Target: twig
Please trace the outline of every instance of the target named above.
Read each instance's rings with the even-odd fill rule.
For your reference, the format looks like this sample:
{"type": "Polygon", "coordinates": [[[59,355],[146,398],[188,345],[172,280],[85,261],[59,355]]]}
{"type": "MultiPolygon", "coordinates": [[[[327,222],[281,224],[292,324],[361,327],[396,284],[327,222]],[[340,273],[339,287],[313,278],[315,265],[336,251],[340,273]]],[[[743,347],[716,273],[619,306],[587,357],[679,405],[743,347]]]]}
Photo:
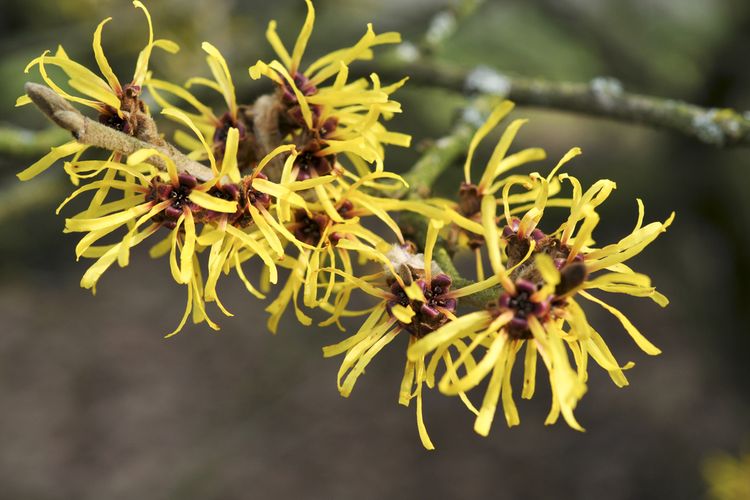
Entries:
{"type": "Polygon", "coordinates": [[[428,60],[402,56],[397,49],[396,54],[389,58],[383,58],[377,66],[363,69],[367,73],[375,71],[385,80],[393,80],[406,71],[410,74],[410,84],[443,88],[469,94],[476,93],[505,97],[521,105],[532,106],[569,111],[674,131],[704,143],[719,147],[750,146],[750,112],[742,113],[729,109],[705,108],[678,100],[661,98],[626,92],[618,80],[607,78],[595,78],[590,83],[556,82],[543,79],[507,75],[491,68],[482,66],[469,70],[428,60]]]}
{"type": "MultiPolygon", "coordinates": [[[[71,132],[76,140],[81,143],[128,155],[142,149],[152,148],[157,150],[170,158],[175,164],[178,171],[190,174],[200,181],[205,181],[213,178],[213,173],[210,168],[189,158],[170,145],[165,143],[161,145],[146,142],[96,122],[86,117],[51,89],[43,85],[29,82],[25,84],[26,93],[37,107],[49,118],[60,127],[71,132]]],[[[146,161],[162,169],[167,168],[162,160],[155,156],[146,161]]]]}

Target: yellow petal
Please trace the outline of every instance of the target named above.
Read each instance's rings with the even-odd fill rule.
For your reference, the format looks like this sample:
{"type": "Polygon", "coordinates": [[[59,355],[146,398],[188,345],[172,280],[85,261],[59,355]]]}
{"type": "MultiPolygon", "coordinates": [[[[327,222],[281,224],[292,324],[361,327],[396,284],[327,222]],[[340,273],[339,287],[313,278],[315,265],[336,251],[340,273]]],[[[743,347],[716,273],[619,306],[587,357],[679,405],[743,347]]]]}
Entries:
{"type": "Polygon", "coordinates": [[[121,212],[116,213],[102,217],[90,219],[66,219],[66,230],[73,232],[86,232],[109,228],[115,226],[119,226],[142,215],[150,210],[150,203],[146,203],[121,212]]]}
{"type": "Polygon", "coordinates": [[[385,302],[381,302],[373,310],[361,326],[357,333],[342,341],[334,345],[323,347],[323,353],[324,357],[331,357],[347,351],[362,340],[373,333],[375,327],[379,322],[385,310],[385,302]]]}
{"type": "Polygon", "coordinates": [[[127,165],[137,165],[145,162],[153,156],[159,157],[167,166],[168,175],[173,185],[178,185],[178,175],[177,168],[173,160],[165,154],[153,148],[148,148],[139,150],[129,155],[127,161],[127,165]]]}
{"type": "Polygon", "coordinates": [[[315,18],[315,12],[311,0],[306,0],[307,8],[307,14],[306,19],[297,39],[293,51],[291,61],[290,72],[293,74],[299,70],[301,61],[303,55],[312,31],[315,18]]]}
{"type": "Polygon", "coordinates": [[[311,129],[313,128],[312,113],[305,97],[298,88],[294,80],[287,70],[277,61],[272,61],[268,66],[280,74],[289,85],[295,95],[296,98],[300,107],[300,110],[307,128],[311,129]]]}
{"type": "Polygon", "coordinates": [[[474,294],[478,292],[482,291],[497,285],[501,282],[497,275],[494,275],[489,278],[458,289],[451,293],[452,297],[458,298],[474,294]]]}
{"type": "MultiPolygon", "coordinates": [[[[104,107],[98,102],[71,95],[58,86],[47,74],[45,66],[45,62],[51,62],[56,65],[52,60],[52,58],[46,55],[50,52],[46,50],[40,57],[33,60],[27,66],[24,70],[26,74],[33,65],[38,64],[40,73],[45,83],[59,95],[72,102],[76,102],[95,109],[99,111],[104,111],[104,107]]],[[[90,75],[97,76],[89,71],[90,75]]],[[[58,51],[59,52],[63,49],[60,47],[58,51]]],[[[106,84],[103,80],[102,82],[106,87],[106,84]]],[[[81,67],[87,71],[85,68],[81,67]]]]}
{"type": "Polygon", "coordinates": [[[244,273],[242,269],[241,263],[239,259],[239,253],[235,251],[234,256],[234,266],[237,273],[243,283],[248,291],[250,293],[257,298],[263,300],[267,297],[255,288],[250,282],[244,273]]]}
{"type": "Polygon", "coordinates": [[[120,99],[108,88],[104,90],[90,80],[84,80],[75,78],[71,78],[68,82],[69,85],[76,90],[96,100],[106,104],[117,110],[120,110],[120,99]]]}
{"type": "Polygon", "coordinates": [[[490,195],[486,195],[482,197],[481,206],[481,216],[483,231],[491,266],[495,274],[501,276],[505,276],[505,270],[501,260],[500,245],[495,214],[496,206],[496,202],[494,197],[490,195]]]}
{"type": "Polygon", "coordinates": [[[196,239],[196,235],[194,219],[191,211],[189,209],[184,211],[184,231],[185,229],[184,244],[180,256],[180,283],[190,283],[193,276],[193,261],[196,239]]]}
{"type": "Polygon", "coordinates": [[[465,182],[470,183],[471,179],[470,171],[472,158],[477,147],[483,138],[513,109],[514,105],[511,101],[504,101],[494,109],[488,118],[479,128],[472,138],[469,147],[466,160],[464,166],[464,177],[465,182]]]}
{"type": "Polygon", "coordinates": [[[419,436],[423,446],[428,450],[434,450],[435,446],[430,439],[425,426],[423,414],[422,381],[424,375],[420,372],[424,372],[424,362],[421,362],[418,369],[417,380],[417,392],[416,396],[417,400],[416,409],[417,424],[419,436]]]}
{"type": "MultiPolygon", "coordinates": [[[[499,346],[496,357],[493,355],[492,364],[487,366],[492,369],[492,375],[490,379],[480,411],[475,420],[474,431],[483,436],[487,436],[489,432],[494,416],[502,387],[503,376],[505,369],[505,362],[507,358],[510,346],[505,340],[505,336],[500,336],[501,341],[495,341],[490,350],[499,346]]],[[[481,361],[479,365],[483,365],[481,361]]]]}
{"type": "MultiPolygon", "coordinates": [[[[416,369],[416,363],[407,359],[406,362],[404,372],[400,386],[398,403],[404,406],[408,406],[412,397],[412,387],[414,384],[414,377],[416,369]]],[[[414,342],[414,337],[410,336],[409,340],[410,344],[414,342]]]]}
{"type": "Polygon", "coordinates": [[[531,341],[526,341],[526,349],[524,361],[524,380],[522,392],[522,398],[527,399],[531,399],[535,391],[537,353],[536,344],[531,341]]]}
{"type": "Polygon", "coordinates": [[[615,316],[620,322],[639,347],[645,352],[650,355],[657,355],[661,353],[661,350],[647,340],[622,312],[615,308],[584,291],[579,291],[580,295],[595,303],[596,303],[615,316]]]}
{"type": "Polygon", "coordinates": [[[502,164],[501,163],[518,131],[529,120],[525,119],[517,119],[512,122],[503,133],[500,140],[496,146],[479,183],[480,187],[488,187],[501,172],[498,172],[502,164]]]}
{"type": "Polygon", "coordinates": [[[193,298],[193,289],[192,285],[187,287],[188,293],[187,298],[187,302],[185,310],[181,320],[175,330],[165,336],[166,339],[173,336],[180,332],[186,323],[189,316],[192,310],[193,298]]]}
{"type": "Polygon", "coordinates": [[[167,116],[172,117],[190,128],[201,142],[208,156],[211,166],[212,171],[216,174],[218,174],[215,157],[212,149],[208,144],[204,136],[191,119],[181,110],[174,108],[163,109],[161,113],[167,116]]]}
{"type": "Polygon", "coordinates": [[[548,182],[550,181],[561,167],[570,161],[570,160],[579,155],[582,154],[582,150],[578,147],[574,147],[569,150],[552,170],[547,178],[548,182]]]}
{"type": "Polygon", "coordinates": [[[253,220],[268,244],[278,257],[281,257],[285,254],[280,240],[271,227],[266,221],[257,208],[251,205],[250,204],[247,208],[253,219],[253,220]]]}
{"type": "Polygon", "coordinates": [[[276,21],[270,21],[266,33],[266,38],[278,56],[282,63],[287,67],[291,67],[291,57],[280,39],[276,30],[277,25],[276,21]]]}
{"type": "Polygon", "coordinates": [[[396,319],[400,322],[407,325],[411,323],[412,319],[416,314],[411,307],[407,306],[402,306],[401,304],[397,304],[391,308],[391,312],[396,319]]]}
{"type": "Polygon", "coordinates": [[[87,270],[84,274],[79,285],[83,288],[89,289],[94,288],[99,279],[102,275],[114,262],[117,258],[119,251],[120,244],[115,245],[103,255],[91,266],[87,270]]]}
{"type": "Polygon", "coordinates": [[[504,413],[508,427],[512,427],[516,425],[520,424],[520,420],[517,408],[513,400],[512,393],[511,378],[512,370],[515,360],[517,351],[520,344],[518,341],[510,345],[503,377],[501,393],[504,413]]]}
{"type": "Polygon", "coordinates": [[[101,35],[104,25],[113,18],[109,17],[101,22],[96,28],[93,39],[93,50],[97,64],[101,72],[105,77],[110,86],[114,91],[119,92],[122,90],[120,83],[109,64],[102,47],[101,42],[101,35]]]}
{"type": "Polygon", "coordinates": [[[157,89],[166,91],[185,101],[198,111],[206,120],[212,123],[218,123],[218,119],[210,108],[204,105],[189,92],[183,88],[170,82],[156,79],[148,79],[147,85],[154,98],[161,107],[166,108],[173,107],[170,103],[163,99],[159,93],[154,91],[157,89]]]}
{"type": "Polygon", "coordinates": [[[173,54],[179,52],[180,48],[178,44],[173,41],[165,39],[158,39],[153,42],[153,47],[157,47],[169,53],[173,54]]]}
{"type": "Polygon", "coordinates": [[[252,188],[264,193],[268,194],[278,199],[282,199],[289,204],[302,208],[306,208],[307,204],[303,198],[298,194],[291,191],[286,187],[261,178],[254,178],[252,182],[252,188]]]}
{"type": "Polygon", "coordinates": [[[88,146],[81,144],[76,141],[72,141],[59,146],[51,148],[49,153],[27,168],[16,175],[22,181],[30,180],[44,171],[54,164],[58,160],[86,149],[88,146]]]}
{"type": "Polygon", "coordinates": [[[450,342],[455,338],[476,330],[473,330],[481,325],[489,323],[490,315],[485,311],[476,311],[460,317],[444,325],[437,330],[422,338],[407,350],[407,355],[410,360],[415,360],[429,353],[434,350],[443,343],[450,342]]]}
{"type": "Polygon", "coordinates": [[[381,338],[360,357],[356,364],[347,375],[341,386],[340,392],[342,396],[347,397],[352,391],[357,380],[374,357],[378,353],[395,338],[401,329],[397,328],[391,330],[381,338]]]}
{"type": "Polygon", "coordinates": [[[28,95],[23,95],[19,97],[18,97],[15,104],[15,107],[19,107],[33,103],[32,102],[32,101],[28,95]]]}
{"type": "Polygon", "coordinates": [[[221,94],[223,92],[221,86],[215,81],[207,78],[201,77],[191,77],[184,84],[185,88],[190,89],[194,85],[200,85],[205,86],[212,89],[221,94]]]}
{"type": "MultiPolygon", "coordinates": [[[[293,152],[291,156],[292,157],[296,158],[295,149],[295,144],[279,145],[269,153],[264,156],[258,164],[258,165],[254,170],[254,175],[260,173],[267,164],[273,159],[277,156],[283,153],[292,151],[293,152]]],[[[287,157],[287,162],[289,159],[287,157]]]]}
{"type": "MultiPolygon", "coordinates": [[[[438,387],[441,393],[448,395],[453,395],[470,390],[478,385],[490,371],[499,366],[499,361],[504,351],[506,351],[507,335],[501,332],[500,334],[496,335],[484,357],[479,361],[474,369],[470,371],[462,378],[454,383],[450,383],[448,379],[444,377],[440,382],[438,387]]],[[[489,416],[485,415],[482,420],[486,420],[489,416]]],[[[484,402],[488,402],[487,395],[484,402]]],[[[483,410],[480,409],[480,415],[483,410]]]]}
{"type": "Polygon", "coordinates": [[[231,74],[227,65],[226,61],[217,48],[207,42],[203,42],[201,46],[203,50],[209,54],[207,62],[215,79],[221,88],[227,105],[231,115],[235,120],[237,117],[237,106],[234,86],[232,81],[231,74]]]}
{"type": "Polygon", "coordinates": [[[213,211],[234,214],[238,209],[238,205],[236,201],[225,200],[213,196],[205,192],[195,189],[190,192],[189,199],[202,207],[213,211]]]}
{"type": "Polygon", "coordinates": [[[268,268],[270,275],[270,279],[271,283],[276,283],[278,280],[278,271],[275,264],[266,251],[265,252],[258,241],[257,241],[248,234],[230,225],[226,227],[227,232],[236,237],[256,253],[261,258],[268,268]]]}
{"type": "Polygon", "coordinates": [[[430,220],[426,237],[424,249],[425,277],[425,282],[430,284],[432,280],[431,272],[432,270],[432,255],[439,231],[444,225],[443,221],[435,220],[430,220]]]}

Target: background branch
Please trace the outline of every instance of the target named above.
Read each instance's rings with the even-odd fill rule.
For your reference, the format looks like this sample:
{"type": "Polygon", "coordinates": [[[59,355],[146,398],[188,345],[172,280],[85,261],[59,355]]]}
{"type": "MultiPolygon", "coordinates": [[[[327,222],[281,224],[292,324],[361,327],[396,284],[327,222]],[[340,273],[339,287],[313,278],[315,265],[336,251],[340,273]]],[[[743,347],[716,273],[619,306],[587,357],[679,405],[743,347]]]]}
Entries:
{"type": "Polygon", "coordinates": [[[431,60],[406,58],[397,52],[375,64],[364,69],[363,73],[377,72],[384,80],[395,80],[405,73],[409,74],[411,84],[437,87],[464,93],[476,93],[505,97],[522,106],[530,106],[569,111],[673,131],[704,143],[719,147],[750,146],[750,111],[743,114],[731,109],[705,108],[678,100],[650,96],[626,92],[618,80],[607,78],[597,78],[587,83],[573,82],[556,82],[543,79],[508,75],[488,67],[482,66],[469,70],[431,60]]]}

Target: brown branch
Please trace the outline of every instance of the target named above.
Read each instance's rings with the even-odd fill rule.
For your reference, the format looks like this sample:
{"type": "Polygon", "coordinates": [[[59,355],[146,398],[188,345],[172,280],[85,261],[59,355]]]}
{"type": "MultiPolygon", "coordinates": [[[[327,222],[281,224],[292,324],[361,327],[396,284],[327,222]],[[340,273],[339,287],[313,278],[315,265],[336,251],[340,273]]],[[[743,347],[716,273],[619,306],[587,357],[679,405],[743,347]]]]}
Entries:
{"type": "MultiPolygon", "coordinates": [[[[155,149],[170,158],[175,164],[179,172],[187,173],[195,177],[200,181],[205,181],[213,178],[213,173],[210,168],[189,158],[172,146],[162,141],[158,144],[147,142],[108,127],[86,117],[51,89],[43,85],[29,82],[25,84],[25,91],[35,105],[49,118],[60,127],[71,132],[73,136],[78,142],[127,155],[142,149],[155,149]]],[[[167,169],[162,158],[155,156],[145,160],[160,169],[167,169]]]]}

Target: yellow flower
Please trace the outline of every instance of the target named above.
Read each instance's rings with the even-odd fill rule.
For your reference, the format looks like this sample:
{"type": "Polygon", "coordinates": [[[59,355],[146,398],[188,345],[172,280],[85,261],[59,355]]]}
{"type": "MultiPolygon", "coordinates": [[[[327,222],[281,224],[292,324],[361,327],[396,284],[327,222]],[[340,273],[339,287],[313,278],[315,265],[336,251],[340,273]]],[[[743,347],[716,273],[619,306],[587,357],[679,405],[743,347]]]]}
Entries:
{"type": "MultiPolygon", "coordinates": [[[[252,78],[257,79],[264,75],[279,85],[280,100],[284,106],[290,124],[285,132],[294,136],[300,150],[307,151],[317,159],[304,166],[322,175],[329,173],[330,168],[320,162],[328,157],[342,152],[350,159],[361,176],[369,171],[367,163],[376,162],[376,170],[382,170],[383,144],[410,145],[409,135],[390,132],[380,123],[379,118],[390,119],[393,114],[401,111],[400,105],[388,97],[407,80],[383,87],[377,75],[371,75],[371,83],[364,79],[348,82],[348,65],[353,61],[371,59],[373,46],[400,42],[400,34],[393,32],[376,35],[369,24],[366,34],[353,46],[332,52],[318,59],[303,70],[300,64],[314,25],[315,13],[311,0],[306,0],[309,12],[291,53],[286,48],[276,32],[276,21],[270,21],[266,36],[279,59],[267,64],[260,60],[249,70],[252,78]],[[306,139],[312,133],[312,139],[306,139]]],[[[332,166],[334,161],[326,160],[332,166]]]]}
{"type": "MultiPolygon", "coordinates": [[[[600,248],[592,247],[591,234],[600,218],[594,209],[605,200],[614,187],[612,181],[599,181],[584,193],[578,180],[565,174],[559,176],[573,184],[570,212],[566,221],[554,232],[545,235],[538,227],[547,199],[545,186],[550,180],[533,173],[525,184],[530,190],[533,183],[542,183],[535,200],[520,219],[510,216],[508,188],[503,190],[503,202],[507,226],[501,232],[496,225],[496,199],[490,194],[483,196],[480,209],[485,240],[493,273],[493,277],[455,292],[459,297],[498,285],[494,290],[495,299],[485,310],[462,317],[416,343],[409,351],[409,359],[417,359],[432,351],[443,342],[464,338],[471,340],[467,353],[473,352],[481,346],[487,349],[483,358],[474,366],[468,366],[460,356],[455,364],[466,371],[457,383],[445,375],[438,386],[444,394],[455,394],[476,387],[486,376],[491,377],[474,429],[481,435],[488,435],[500,395],[508,426],[517,425],[520,421],[512,395],[511,374],[518,351],[525,345],[523,398],[531,398],[534,392],[538,354],[547,368],[552,392],[552,407],[546,423],[554,423],[561,413],[570,427],[583,430],[572,413],[586,389],[587,363],[590,356],[606,370],[619,388],[628,384],[623,370],[634,365],[619,366],[600,334],[590,324],[576,298],[582,297],[601,306],[616,317],[641,349],[652,356],[660,353],[621,312],[588,292],[595,290],[650,298],[663,307],[669,302],[652,287],[647,276],[633,272],[624,262],[641,251],[672,223],[674,213],[663,223],[656,222],[643,226],[643,206],[639,199],[639,218],[633,231],[619,242],[600,248]],[[568,349],[573,353],[576,369],[569,364],[568,349]]],[[[573,150],[560,163],[556,169],[577,151],[573,150]]]]}
{"type": "MultiPolygon", "coordinates": [[[[448,241],[460,248],[468,248],[475,253],[478,280],[484,280],[485,276],[482,254],[484,239],[481,224],[481,212],[482,200],[489,195],[499,203],[503,200],[510,205],[515,205],[530,202],[541,196],[548,206],[568,206],[570,202],[566,199],[551,198],[560,191],[560,182],[551,174],[547,183],[534,182],[528,175],[510,174],[511,170],[535,161],[545,160],[546,152],[540,148],[530,148],[508,155],[511,144],[520,129],[529,120],[519,119],[513,120],[504,131],[482,173],[479,180],[473,180],[471,170],[475,152],[481,141],[515,108],[511,101],[503,101],[493,111],[471,139],[464,167],[464,178],[458,190],[458,201],[434,198],[425,201],[431,205],[430,217],[439,218],[450,224],[446,237],[448,241]],[[507,190],[518,184],[525,185],[528,189],[524,193],[508,194],[507,190]]],[[[424,213],[424,203],[406,200],[399,202],[404,209],[424,213]]],[[[578,148],[572,148],[558,164],[557,169],[581,152],[578,148]]]]}
{"type": "MultiPolygon", "coordinates": [[[[47,51],[30,62],[25,69],[27,73],[34,66],[38,66],[41,76],[50,88],[67,100],[95,109],[99,114],[99,121],[112,128],[147,139],[151,139],[155,132],[143,117],[148,113],[144,103],[140,98],[141,90],[148,72],[148,65],[152,50],[157,47],[171,53],[176,53],[180,49],[174,42],[163,39],[154,40],[151,18],[147,9],[140,1],[134,0],[133,5],[144,12],[149,26],[149,40],[139,54],[132,80],[123,86],[112,70],[102,48],[101,37],[103,26],[112,19],[108,17],[98,25],[93,38],[93,52],[103,79],[84,66],[71,59],[60,45],[54,56],[49,56],[47,51]],[[58,66],[67,76],[70,87],[87,97],[80,97],[66,92],[47,74],[46,65],[58,66]]],[[[76,154],[75,161],[87,147],[75,141],[71,141],[61,146],[53,148],[51,152],[17,175],[22,180],[31,179],[48,168],[58,160],[76,154]]],[[[27,95],[17,99],[17,107],[31,102],[27,95]]],[[[78,179],[72,178],[76,184],[78,179]]]]}
{"type": "MultiPolygon", "coordinates": [[[[211,248],[208,267],[209,271],[206,287],[206,300],[217,300],[215,286],[221,273],[228,273],[233,267],[250,293],[259,298],[266,298],[249,281],[242,269],[242,264],[256,256],[262,259],[268,273],[268,282],[275,284],[278,280],[277,264],[284,266],[289,262],[286,249],[288,242],[302,251],[302,245],[288,227],[292,217],[292,208],[308,213],[308,204],[298,192],[308,189],[315,184],[308,182],[273,183],[262,172],[263,168],[279,154],[290,152],[285,162],[285,170],[290,170],[296,154],[292,146],[280,146],[266,156],[254,170],[252,174],[241,178],[237,175],[229,177],[238,187],[234,196],[239,202],[239,211],[229,217],[225,216],[209,231],[203,234],[199,240],[211,248]]],[[[232,158],[236,158],[239,132],[232,127],[228,135],[226,153],[223,160],[225,164],[232,158]]]]}
{"type": "Polygon", "coordinates": [[[704,476],[709,486],[709,495],[712,500],[744,500],[750,498],[750,452],[738,457],[734,457],[727,454],[719,454],[711,457],[704,462],[703,470],[704,476]]]}
{"type": "MultiPolygon", "coordinates": [[[[346,200],[337,205],[337,214],[340,220],[335,220],[328,216],[326,212],[316,211],[295,210],[292,222],[286,226],[293,236],[291,240],[299,250],[296,257],[284,256],[284,264],[291,269],[285,285],[278,296],[265,310],[271,314],[268,323],[269,330],[276,333],[279,322],[289,303],[293,303],[298,320],[305,325],[310,325],[312,320],[298,307],[298,293],[303,290],[303,302],[306,307],[314,308],[328,302],[332,294],[337,288],[336,274],[329,271],[327,281],[321,271],[335,269],[340,270],[347,274],[353,274],[353,264],[350,252],[354,251],[365,257],[379,256],[378,249],[383,250],[384,239],[362,226],[359,221],[359,215],[366,215],[362,209],[354,206],[350,201],[346,200]],[[319,296],[320,288],[324,293],[319,296]]],[[[339,307],[344,308],[346,303],[340,300],[339,307]]]]}
{"type": "MultiPolygon", "coordinates": [[[[198,268],[197,257],[193,266],[194,276],[190,279],[193,301],[215,302],[224,314],[232,316],[218,298],[216,287],[222,273],[228,274],[233,268],[250,292],[261,299],[265,296],[250,283],[243,271],[242,264],[257,255],[266,266],[269,283],[276,283],[278,279],[277,264],[287,263],[287,244],[291,243],[301,249],[301,245],[287,227],[293,207],[307,212],[307,202],[297,192],[320,186],[325,179],[280,184],[269,181],[261,171],[279,155],[289,153],[285,163],[285,172],[290,171],[296,154],[292,146],[280,146],[263,158],[250,175],[241,176],[237,162],[240,133],[237,128],[228,128],[225,153],[221,159],[216,159],[210,146],[190,118],[178,110],[170,108],[162,111],[193,129],[214,171],[212,179],[199,184],[192,178],[191,185],[185,187],[182,173],[178,178],[183,185],[176,199],[181,201],[180,207],[170,206],[160,215],[162,224],[172,228],[172,253],[176,244],[184,257],[186,248],[194,249],[194,254],[209,248],[207,277],[204,284],[198,268]],[[175,208],[182,208],[185,219],[184,231],[180,231],[181,216],[175,208]],[[191,220],[204,226],[200,232],[187,224],[191,220]],[[181,240],[183,233],[185,238],[184,248],[181,240]]],[[[142,160],[155,151],[147,150],[130,156],[129,162],[142,160]]],[[[182,271],[182,279],[174,278],[179,282],[187,284],[187,273],[182,271]]],[[[181,327],[190,309],[190,299],[187,308],[181,327]]],[[[171,199],[175,199],[174,190],[168,190],[171,199]]],[[[156,191],[161,199],[167,195],[156,191]]],[[[210,322],[211,328],[219,328],[210,322]]],[[[194,307],[203,307],[201,302],[194,307]]]]}
{"type": "MultiPolygon", "coordinates": [[[[332,318],[323,324],[338,323],[338,317],[348,303],[349,292],[339,297],[334,308],[329,304],[329,300],[335,290],[339,288],[335,270],[343,271],[344,275],[351,275],[353,271],[352,252],[358,255],[360,261],[369,260],[382,263],[386,260],[385,253],[390,246],[385,239],[363,225],[362,220],[367,217],[375,217],[388,226],[398,240],[403,243],[403,237],[398,226],[385,209],[380,206],[383,199],[364,192],[362,188],[367,187],[372,191],[393,189],[392,185],[375,182],[380,179],[389,179],[403,182],[399,175],[386,172],[374,172],[360,178],[353,174],[348,175],[355,181],[351,183],[343,177],[322,177],[293,182],[290,186],[313,186],[317,197],[318,202],[308,202],[305,208],[295,210],[287,228],[294,236],[287,239],[299,250],[295,261],[289,256],[285,256],[285,263],[290,269],[290,275],[282,291],[266,310],[271,313],[268,324],[271,331],[276,332],[279,321],[290,301],[294,304],[297,317],[302,324],[309,325],[312,320],[301,311],[297,303],[299,292],[303,290],[303,302],[306,307],[312,308],[321,307],[333,313],[332,318]],[[327,269],[328,279],[320,272],[327,269]],[[321,183],[327,179],[334,182],[321,183]]],[[[289,178],[289,167],[296,162],[291,156],[287,161],[282,179],[289,178]]]]}
{"type": "MultiPolygon", "coordinates": [[[[384,271],[377,274],[359,278],[338,270],[332,271],[346,278],[348,284],[339,291],[339,296],[351,293],[351,289],[358,289],[381,300],[373,308],[360,312],[335,310],[337,314],[352,315],[367,314],[367,318],[355,334],[336,344],[323,348],[324,356],[329,357],[345,353],[338,375],[338,388],[343,397],[348,397],[368,365],[381,350],[403,332],[408,338],[408,351],[422,339],[430,339],[444,325],[458,325],[466,319],[456,319],[454,314],[457,304],[457,295],[451,291],[452,280],[433,262],[431,257],[441,223],[430,224],[425,245],[425,254],[413,254],[405,246],[395,245],[384,261],[384,271]]],[[[422,385],[433,387],[438,364],[443,361],[448,379],[457,380],[450,352],[451,348],[462,356],[465,364],[472,367],[473,359],[462,339],[435,344],[435,353],[407,358],[399,393],[399,403],[407,407],[412,399],[416,398],[416,419],[421,442],[426,449],[434,449],[424,423],[422,407],[422,385]]],[[[472,412],[478,413],[463,392],[459,392],[463,402],[472,412]]]]}
{"type": "MultiPolygon", "coordinates": [[[[157,47],[171,53],[176,53],[180,49],[174,42],[163,39],[154,40],[150,13],[140,1],[136,0],[132,4],[143,11],[147,19],[149,30],[149,40],[139,54],[132,80],[123,86],[112,70],[102,48],[101,36],[104,25],[113,18],[108,18],[102,21],[95,31],[93,39],[93,49],[96,61],[104,80],[85,67],[69,58],[61,45],[54,56],[48,56],[49,51],[45,51],[40,57],[32,60],[26,68],[26,73],[33,66],[38,65],[41,74],[46,83],[61,96],[70,101],[85,105],[98,111],[108,120],[107,124],[119,129],[127,127],[129,114],[142,111],[143,104],[138,98],[148,72],[148,65],[152,50],[157,47]],[[45,64],[57,66],[70,78],[68,82],[70,86],[89,98],[82,98],[68,93],[58,86],[47,74],[45,64]]],[[[27,104],[31,101],[26,97],[21,97],[17,104],[27,104]]]]}
{"type": "MultiPolygon", "coordinates": [[[[207,54],[206,61],[213,78],[195,77],[189,79],[183,87],[161,79],[149,78],[145,84],[157,103],[166,110],[175,106],[161,95],[160,91],[165,91],[179,98],[195,110],[185,113],[205,137],[210,137],[214,153],[220,157],[223,156],[229,128],[237,128],[240,133],[240,143],[247,141],[252,130],[252,124],[245,123],[244,117],[240,115],[233,81],[226,61],[217,48],[208,42],[202,42],[202,48],[207,54]],[[222,96],[226,104],[226,112],[217,114],[208,106],[200,102],[189,90],[194,85],[204,86],[214,90],[222,96]]],[[[175,142],[190,151],[190,158],[201,160],[206,159],[205,152],[198,141],[181,131],[176,131],[175,142]]],[[[244,162],[240,160],[240,168],[245,167],[244,162]]]]}
{"type": "Polygon", "coordinates": [[[205,286],[205,301],[215,301],[225,314],[230,315],[218,299],[216,285],[222,273],[227,275],[233,268],[250,293],[259,298],[266,298],[246,277],[242,265],[253,257],[260,257],[267,270],[268,282],[262,284],[264,288],[279,281],[277,265],[288,266],[290,259],[286,254],[290,243],[302,253],[305,245],[298,240],[288,226],[293,223],[293,214],[297,212],[310,213],[307,201],[298,193],[313,189],[318,190],[335,179],[331,177],[294,181],[292,171],[294,162],[298,154],[293,145],[278,146],[256,164],[249,175],[241,176],[239,168],[239,151],[241,132],[236,128],[231,127],[227,130],[222,158],[216,158],[205,136],[189,115],[174,108],[167,108],[163,112],[190,128],[197,137],[197,143],[210,162],[215,173],[212,181],[205,183],[212,186],[209,193],[236,202],[236,211],[216,216],[197,239],[202,247],[210,248],[207,279],[205,286]],[[273,182],[262,172],[270,163],[285,156],[280,182],[273,182]]]}
{"type": "Polygon", "coordinates": [[[74,191],[57,210],[84,192],[96,190],[88,209],[66,220],[66,232],[86,232],[76,248],[77,257],[96,258],[96,262],[87,270],[81,281],[81,287],[94,289],[101,275],[116,262],[122,267],[128,265],[130,249],[142,242],[163,226],[169,229],[169,236],[151,251],[153,257],[169,252],[170,270],[175,281],[188,286],[188,303],[185,316],[174,334],[181,329],[192,308],[195,322],[206,320],[213,328],[219,328],[206,317],[202,299],[203,287],[197,256],[197,242],[196,223],[208,223],[224,214],[237,212],[237,203],[216,197],[208,192],[216,186],[208,184],[199,184],[195,178],[186,174],[178,174],[174,162],[155,150],[147,149],[131,154],[126,165],[113,161],[91,162],[91,169],[107,169],[105,176],[74,191]],[[110,245],[94,246],[101,239],[120,229],[126,229],[125,234],[119,242],[110,245]],[[168,166],[168,173],[160,172],[144,161],[152,155],[159,155],[168,166]],[[122,196],[114,201],[104,202],[114,192],[121,192],[122,196]],[[124,180],[115,179],[115,173],[124,174],[124,180]]]}

